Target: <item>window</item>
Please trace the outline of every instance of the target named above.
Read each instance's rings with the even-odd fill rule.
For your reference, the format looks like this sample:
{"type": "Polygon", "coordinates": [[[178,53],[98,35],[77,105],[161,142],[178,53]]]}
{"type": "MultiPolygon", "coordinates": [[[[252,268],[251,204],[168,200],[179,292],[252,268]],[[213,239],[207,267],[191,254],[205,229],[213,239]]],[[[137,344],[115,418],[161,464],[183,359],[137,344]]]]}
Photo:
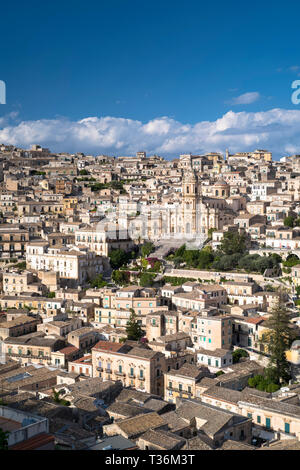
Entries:
{"type": "Polygon", "coordinates": [[[257,423],[260,424],[261,422],[261,416],[258,415],[257,418],[257,423]]]}
{"type": "Polygon", "coordinates": [[[271,419],[270,418],[266,418],[266,428],[270,428],[271,426],[271,419]]]}
{"type": "Polygon", "coordinates": [[[248,418],[251,418],[252,420],[252,413],[247,413],[248,418]]]}
{"type": "Polygon", "coordinates": [[[289,435],[290,431],[290,424],[289,423],[285,423],[285,427],[284,430],[285,428],[285,433],[288,433],[289,435]]]}
{"type": "Polygon", "coordinates": [[[118,367],[119,370],[119,373],[122,373],[122,365],[119,365],[119,369],[118,367]]]}
{"type": "Polygon", "coordinates": [[[182,391],[182,384],[179,384],[179,391],[182,391]]]}

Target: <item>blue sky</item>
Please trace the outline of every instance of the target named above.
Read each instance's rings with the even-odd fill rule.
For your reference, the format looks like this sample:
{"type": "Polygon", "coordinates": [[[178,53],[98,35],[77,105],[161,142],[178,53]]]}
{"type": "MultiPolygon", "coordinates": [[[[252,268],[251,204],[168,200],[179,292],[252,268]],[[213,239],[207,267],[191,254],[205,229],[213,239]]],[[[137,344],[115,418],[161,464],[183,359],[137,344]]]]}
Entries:
{"type": "Polygon", "coordinates": [[[204,2],[197,0],[178,1],[160,0],[145,1],[128,0],[90,1],[30,1],[5,2],[1,7],[0,50],[0,79],[5,81],[7,89],[6,105],[0,105],[0,141],[27,147],[34,142],[58,151],[81,151],[89,153],[128,154],[142,149],[168,156],[177,156],[180,152],[225,151],[227,145],[231,151],[269,148],[278,156],[289,153],[300,152],[300,107],[291,103],[291,82],[300,78],[299,27],[300,4],[295,1],[276,2],[262,1],[226,1],[204,2]]]}

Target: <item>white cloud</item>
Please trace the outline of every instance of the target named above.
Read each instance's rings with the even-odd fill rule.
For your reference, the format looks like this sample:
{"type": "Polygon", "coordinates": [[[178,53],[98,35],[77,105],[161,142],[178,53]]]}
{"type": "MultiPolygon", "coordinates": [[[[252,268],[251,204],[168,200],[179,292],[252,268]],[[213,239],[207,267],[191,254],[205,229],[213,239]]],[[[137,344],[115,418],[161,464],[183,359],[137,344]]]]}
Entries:
{"type": "Polygon", "coordinates": [[[236,105],[241,105],[250,104],[256,101],[260,98],[260,93],[258,92],[248,92],[234,98],[231,100],[231,104],[236,105]]]}
{"type": "Polygon", "coordinates": [[[289,69],[290,71],[295,72],[296,72],[300,70],[300,66],[298,65],[292,65],[294,66],[290,66],[289,69]]]}
{"type": "Polygon", "coordinates": [[[271,109],[271,110],[253,113],[230,111],[214,121],[200,121],[193,124],[180,122],[168,117],[159,117],[144,123],[137,120],[109,117],[90,117],[77,121],[72,121],[65,118],[47,119],[32,121],[17,121],[17,115],[11,115],[0,119],[0,143],[12,144],[20,147],[29,148],[34,142],[57,152],[81,152],[97,154],[104,153],[115,155],[132,155],[141,150],[166,156],[174,157],[186,152],[201,153],[211,151],[217,151],[224,152],[227,147],[233,152],[254,150],[256,148],[266,148],[270,150],[278,157],[288,153],[300,153],[300,110],[271,109]]]}

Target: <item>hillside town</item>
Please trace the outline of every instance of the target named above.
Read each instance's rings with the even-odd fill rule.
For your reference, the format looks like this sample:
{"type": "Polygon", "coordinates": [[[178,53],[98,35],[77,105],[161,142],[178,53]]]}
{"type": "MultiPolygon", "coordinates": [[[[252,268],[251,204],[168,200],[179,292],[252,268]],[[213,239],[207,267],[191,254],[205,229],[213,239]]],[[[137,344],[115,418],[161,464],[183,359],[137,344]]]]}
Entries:
{"type": "Polygon", "coordinates": [[[300,155],[290,155],[274,161],[271,152],[262,149],[238,153],[183,154],[170,160],[141,151],[132,156],[119,156],[55,153],[36,144],[29,149],[0,144],[0,447],[13,450],[300,450],[300,269],[300,155]]]}

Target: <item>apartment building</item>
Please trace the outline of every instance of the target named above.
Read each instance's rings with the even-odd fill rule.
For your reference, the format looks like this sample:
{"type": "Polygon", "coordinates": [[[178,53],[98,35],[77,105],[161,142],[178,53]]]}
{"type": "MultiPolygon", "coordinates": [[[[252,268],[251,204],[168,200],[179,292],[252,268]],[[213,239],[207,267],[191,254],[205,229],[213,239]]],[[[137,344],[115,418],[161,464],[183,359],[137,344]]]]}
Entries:
{"type": "Polygon", "coordinates": [[[203,366],[207,366],[211,372],[217,372],[221,369],[225,368],[233,364],[232,353],[230,350],[222,349],[209,350],[202,348],[196,350],[197,364],[203,366]]]}
{"type": "Polygon", "coordinates": [[[227,281],[222,284],[227,293],[229,301],[234,304],[243,305],[249,304],[254,298],[254,294],[259,290],[259,286],[254,282],[248,281],[250,282],[232,281],[227,281]]]}
{"type": "Polygon", "coordinates": [[[83,323],[82,319],[78,318],[73,318],[75,319],[64,321],[60,321],[54,320],[45,322],[38,325],[37,330],[43,332],[48,335],[66,336],[67,335],[71,332],[73,331],[81,328],[83,323]]]}
{"type": "Polygon", "coordinates": [[[0,258],[10,258],[24,256],[26,250],[26,246],[29,241],[29,231],[20,224],[2,224],[0,227],[0,258]]]}
{"type": "Polygon", "coordinates": [[[36,270],[45,270],[58,272],[62,281],[66,284],[72,287],[83,284],[103,271],[105,262],[103,258],[91,252],[79,250],[78,248],[68,248],[50,247],[48,242],[35,242],[29,244],[26,249],[26,261],[29,267],[36,270]]]}
{"type": "Polygon", "coordinates": [[[116,381],[120,379],[124,387],[131,387],[138,390],[159,395],[163,395],[163,374],[166,369],[165,357],[162,353],[139,347],[132,347],[127,344],[120,344],[107,341],[99,341],[92,350],[93,377],[101,377],[105,380],[111,380],[116,381]]]}
{"type": "Polygon", "coordinates": [[[40,282],[39,284],[31,271],[19,271],[15,270],[9,271],[7,269],[7,272],[3,272],[3,292],[8,295],[12,293],[17,294],[24,292],[35,292],[40,294],[45,292],[46,286],[43,287],[40,282]]]}
{"type": "Polygon", "coordinates": [[[74,372],[78,374],[80,374],[87,377],[91,377],[93,376],[93,372],[92,355],[90,354],[85,354],[84,356],[76,360],[68,362],[68,368],[69,372],[74,372]]]}
{"type": "Polygon", "coordinates": [[[8,337],[4,341],[4,350],[7,357],[17,361],[21,364],[27,365],[33,363],[38,364],[51,365],[51,353],[60,349],[65,345],[65,341],[56,337],[47,337],[42,333],[33,333],[13,338],[8,337]]]}
{"type": "Polygon", "coordinates": [[[200,311],[209,307],[221,307],[227,305],[227,294],[226,290],[223,286],[217,285],[210,285],[208,286],[202,286],[196,287],[190,292],[175,293],[172,297],[172,302],[177,308],[189,310],[200,311]]]}
{"type": "Polygon", "coordinates": [[[201,348],[209,350],[224,349],[230,349],[232,344],[232,320],[231,316],[225,315],[213,315],[214,312],[206,311],[201,312],[203,313],[195,312],[179,315],[179,331],[184,331],[189,333],[195,348],[201,348]]]}
{"type": "Polygon", "coordinates": [[[35,318],[28,316],[24,315],[20,315],[13,320],[2,322],[0,322],[0,340],[2,341],[8,337],[15,337],[28,334],[32,332],[36,331],[39,321],[35,318]]]}
{"type": "Polygon", "coordinates": [[[130,238],[127,231],[122,229],[110,230],[105,229],[105,224],[100,221],[99,223],[91,226],[86,226],[76,230],[75,233],[75,244],[79,246],[86,246],[91,251],[102,256],[108,256],[109,251],[116,249],[121,249],[127,252],[133,249],[134,244],[130,238]]]}
{"type": "Polygon", "coordinates": [[[137,316],[138,321],[141,325],[146,326],[146,318],[148,314],[160,311],[168,311],[168,306],[162,306],[160,298],[156,296],[153,289],[142,288],[138,286],[129,286],[121,289],[114,293],[110,293],[108,292],[103,295],[102,304],[104,306],[99,307],[95,307],[95,321],[104,325],[107,324],[119,327],[126,326],[132,310],[133,310],[137,316]]]}
{"type": "Polygon", "coordinates": [[[91,327],[85,327],[77,329],[76,329],[67,334],[67,339],[68,343],[74,346],[80,350],[85,350],[89,349],[97,343],[99,339],[99,332],[93,328],[91,327]]]}
{"type": "Polygon", "coordinates": [[[167,335],[172,335],[178,333],[178,314],[176,311],[166,310],[160,310],[158,311],[149,313],[146,317],[146,336],[149,341],[155,340],[159,337],[167,335]]]}
{"type": "Polygon", "coordinates": [[[34,311],[34,313],[42,313],[46,307],[46,304],[49,299],[43,297],[32,295],[20,294],[18,295],[3,295],[0,299],[0,304],[2,309],[22,309],[28,307],[34,311]]]}
{"type": "Polygon", "coordinates": [[[164,400],[176,404],[176,398],[196,398],[196,385],[200,380],[201,378],[206,377],[210,375],[208,369],[204,367],[198,367],[192,364],[183,364],[178,370],[172,369],[164,374],[164,400]]]}

